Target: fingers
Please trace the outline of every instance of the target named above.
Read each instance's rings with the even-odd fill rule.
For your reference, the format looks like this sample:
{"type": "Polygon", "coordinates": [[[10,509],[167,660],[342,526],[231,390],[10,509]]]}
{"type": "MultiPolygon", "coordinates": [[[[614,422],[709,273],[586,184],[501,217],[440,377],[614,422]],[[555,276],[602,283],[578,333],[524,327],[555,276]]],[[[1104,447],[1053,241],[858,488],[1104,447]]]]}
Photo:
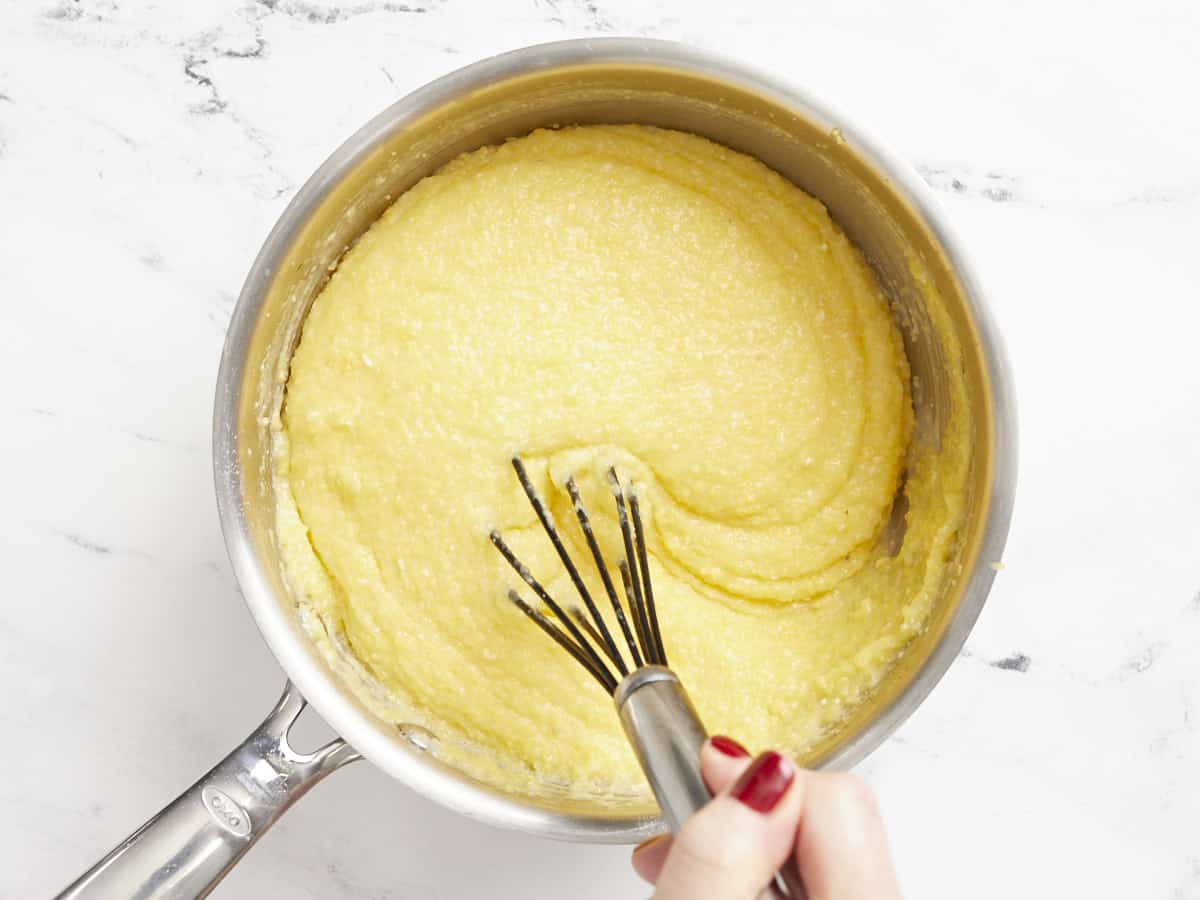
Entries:
{"type": "Polygon", "coordinates": [[[658,877],[655,900],[755,900],[792,851],[803,802],[803,791],[798,790],[798,768],[787,758],[775,752],[764,753],[748,764],[734,757],[732,766],[710,754],[722,752],[708,745],[702,755],[707,776],[715,780],[728,776],[736,764],[743,768],[739,776],[687,822],[672,843],[658,877]]]}
{"type": "Polygon", "coordinates": [[[730,739],[717,737],[705,743],[700,754],[701,771],[715,799],[688,822],[678,837],[661,836],[641,844],[633,853],[633,866],[641,877],[658,886],[653,900],[754,900],[793,851],[810,900],[900,900],[880,813],[870,789],[853,774],[804,772],[777,754],[764,754],[751,762],[747,750],[730,739]]]}
{"type": "Polygon", "coordinates": [[[634,870],[642,879],[652,884],[657,881],[672,845],[672,837],[668,833],[648,839],[634,848],[631,859],[634,870]]]}
{"type": "Polygon", "coordinates": [[[718,735],[710,738],[701,748],[700,759],[701,772],[711,793],[716,795],[729,788],[749,765],[751,761],[751,753],[738,742],[730,738],[718,735]]]}
{"type": "MultiPolygon", "coordinates": [[[[730,787],[751,762],[750,753],[738,742],[724,736],[712,736],[702,747],[700,755],[701,772],[711,793],[718,794],[730,787]]],[[[672,845],[672,836],[660,835],[644,842],[635,848],[632,855],[632,864],[635,871],[640,877],[652,884],[656,882],[672,845]]]]}
{"type": "Polygon", "coordinates": [[[802,821],[796,843],[796,859],[811,900],[899,900],[900,896],[887,845],[884,827],[872,791],[859,779],[851,774],[806,772],[804,776],[802,821]]]}

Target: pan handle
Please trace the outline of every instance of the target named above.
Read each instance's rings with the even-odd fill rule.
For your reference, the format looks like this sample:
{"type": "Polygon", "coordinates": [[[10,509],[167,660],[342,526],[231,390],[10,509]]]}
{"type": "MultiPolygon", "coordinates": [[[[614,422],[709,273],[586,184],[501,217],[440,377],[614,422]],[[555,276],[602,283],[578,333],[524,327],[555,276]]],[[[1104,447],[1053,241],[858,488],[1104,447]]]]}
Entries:
{"type": "Polygon", "coordinates": [[[57,900],[98,900],[119,897],[134,900],[181,900],[206,897],[257,839],[302,795],[333,770],[362,757],[340,737],[310,754],[297,753],[288,742],[288,732],[307,703],[289,681],[275,709],[251,735],[214,768],[58,895],[57,900]]]}

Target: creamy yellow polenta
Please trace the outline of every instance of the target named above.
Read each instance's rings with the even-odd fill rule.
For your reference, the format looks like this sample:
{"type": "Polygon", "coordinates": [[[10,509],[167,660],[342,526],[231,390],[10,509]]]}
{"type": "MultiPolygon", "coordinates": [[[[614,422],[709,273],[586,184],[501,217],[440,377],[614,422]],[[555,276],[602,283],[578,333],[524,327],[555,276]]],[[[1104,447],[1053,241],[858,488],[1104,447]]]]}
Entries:
{"type": "Polygon", "coordinates": [[[594,126],[545,131],[466,154],[403,194],[345,257],[309,312],[292,364],[278,436],[279,534],[290,581],[330,645],[348,647],[374,688],[359,687],[373,707],[398,721],[421,723],[442,737],[442,747],[476,748],[457,760],[490,779],[528,776],[580,790],[639,791],[642,779],[607,696],[577,665],[503,598],[518,581],[486,539],[496,526],[556,596],[574,595],[508,464],[519,450],[582,561],[589,559],[560,485],[569,473],[579,482],[611,562],[620,557],[613,504],[602,475],[610,465],[638,485],[648,526],[650,564],[667,651],[710,730],[729,733],[754,748],[783,747],[800,753],[862,701],[923,624],[941,589],[955,543],[967,467],[963,421],[936,452],[913,450],[909,370],[901,338],[871,269],[818,202],[756,160],[693,135],[639,126],[594,126]],[[899,490],[908,504],[908,532],[895,556],[881,538],[899,490]]]}

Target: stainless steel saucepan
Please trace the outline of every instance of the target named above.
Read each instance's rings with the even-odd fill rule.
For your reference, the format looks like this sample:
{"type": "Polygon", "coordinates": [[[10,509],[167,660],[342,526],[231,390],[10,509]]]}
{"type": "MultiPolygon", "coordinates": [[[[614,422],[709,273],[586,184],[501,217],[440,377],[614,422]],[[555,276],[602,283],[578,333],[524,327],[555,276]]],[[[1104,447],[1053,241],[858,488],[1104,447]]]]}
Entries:
{"type": "Polygon", "coordinates": [[[427,732],[382,721],[366,709],[309,640],[283,574],[275,540],[270,421],[279,409],[290,358],[306,311],[340,257],[401,192],[461,153],[542,127],[575,123],[641,123],[691,131],[755,156],[821,200],[874,267],[895,304],[910,355],[919,440],[937,441],[948,412],[944,354],[918,285],[934,285],[943,299],[961,351],[973,423],[969,513],[961,537],[957,572],[923,634],[915,640],[870,701],[806,760],[813,766],[848,767],[865,757],[921,703],[958,653],[986,598],[1008,530],[1015,480],[1015,420],[1010,376],[983,298],[949,226],[914,171],[848,119],[790,84],[707,53],[666,42],[614,38],[569,41],[525,48],[459,69],[395,103],[347,140],[310,178],[280,218],[252,266],[233,315],[219,369],[213,430],[216,493],[227,548],[243,594],[263,636],[291,681],[277,707],[240,747],[66,890],[63,898],[149,898],[204,896],[284,810],[321,778],[361,755],[411,788],[470,817],[546,836],[588,842],[630,842],[660,828],[654,808],[554,792],[517,794],[477,781],[439,759],[427,732]],[[305,704],[305,697],[341,737],[314,754],[298,754],[288,744],[287,731],[305,704]]]}

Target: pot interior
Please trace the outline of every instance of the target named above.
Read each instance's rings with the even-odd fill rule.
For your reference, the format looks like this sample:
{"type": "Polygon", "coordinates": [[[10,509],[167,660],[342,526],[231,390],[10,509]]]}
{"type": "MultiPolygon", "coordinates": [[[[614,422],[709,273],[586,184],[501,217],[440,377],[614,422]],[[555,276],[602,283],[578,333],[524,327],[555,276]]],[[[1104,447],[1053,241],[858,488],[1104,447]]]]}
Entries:
{"type": "MultiPolygon", "coordinates": [[[[342,255],[397,196],[459,154],[543,127],[595,123],[642,123],[693,132],[756,157],[823,202],[873,266],[894,306],[911,363],[917,440],[937,446],[950,413],[946,363],[953,358],[965,374],[974,450],[966,519],[958,547],[957,572],[928,623],[869,700],[809,757],[811,765],[850,765],[870,751],[914,708],[944,669],[921,675],[948,634],[961,643],[985,596],[992,574],[976,563],[987,520],[993,468],[994,426],[989,370],[968,295],[945,248],[915,204],[853,132],[840,130],[820,109],[713,67],[616,59],[567,64],[540,63],[535,61],[512,74],[478,72],[487,62],[447,77],[400,102],[353,137],[309,182],[280,222],[250,275],[238,311],[250,316],[236,395],[236,422],[230,435],[240,515],[267,598],[246,596],[274,650],[291,672],[279,642],[305,655],[374,737],[363,753],[394,774],[422,765],[519,810],[535,810],[544,818],[503,822],[562,836],[602,840],[629,839],[653,829],[655,809],[626,798],[569,796],[549,785],[530,796],[507,796],[452,769],[436,757],[437,736],[383,722],[364,708],[307,638],[281,566],[274,535],[275,502],[271,474],[271,422],[280,409],[290,356],[307,310],[342,255]],[[256,603],[273,603],[287,620],[288,635],[271,634],[256,603]],[[929,297],[938,296],[945,309],[930,311],[929,297]],[[943,340],[953,340],[958,347],[949,354],[943,340]]],[[[356,740],[316,696],[306,689],[317,708],[352,740],[356,740]]],[[[453,804],[471,814],[470,791],[453,804]]],[[[493,808],[487,818],[505,818],[493,808]]]]}

